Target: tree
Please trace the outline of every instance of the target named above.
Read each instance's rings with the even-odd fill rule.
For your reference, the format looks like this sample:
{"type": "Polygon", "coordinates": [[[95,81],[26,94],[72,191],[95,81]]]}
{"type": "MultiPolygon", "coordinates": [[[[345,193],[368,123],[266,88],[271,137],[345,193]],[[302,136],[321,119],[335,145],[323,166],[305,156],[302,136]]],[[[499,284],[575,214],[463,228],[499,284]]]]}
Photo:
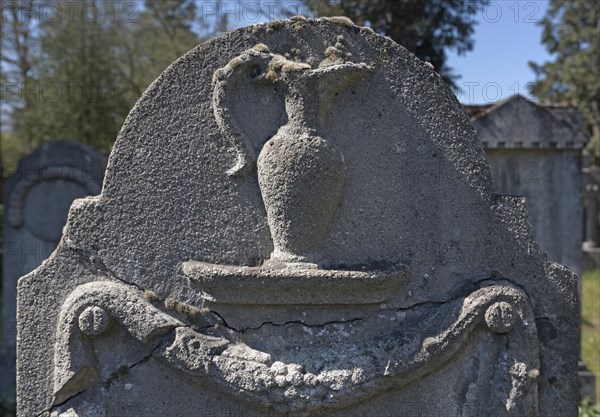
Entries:
{"type": "Polygon", "coordinates": [[[121,43],[118,53],[117,61],[123,74],[130,83],[134,93],[138,98],[148,85],[175,60],[198,44],[214,34],[213,32],[201,38],[191,30],[196,14],[196,3],[192,0],[145,0],[143,9],[136,20],[135,25],[119,25],[121,43]]]}
{"type": "MultiPolygon", "coordinates": [[[[12,105],[12,120],[5,120],[3,107],[3,123],[10,122],[12,126],[12,130],[17,133],[23,133],[24,116],[30,107],[32,96],[23,93],[32,89],[35,82],[34,73],[35,58],[37,54],[36,41],[34,34],[34,22],[31,16],[34,10],[35,0],[13,0],[0,4],[2,22],[1,27],[1,45],[0,52],[1,66],[0,81],[4,87],[2,101],[3,106],[12,105]]],[[[31,149],[31,142],[24,136],[23,147],[26,151],[31,149]]],[[[5,141],[1,141],[3,146],[5,141]]]]}
{"type": "Polygon", "coordinates": [[[24,136],[36,144],[55,139],[73,139],[92,146],[105,153],[109,151],[121,125],[131,105],[126,99],[126,82],[117,70],[112,52],[119,44],[113,27],[112,13],[109,9],[111,2],[96,0],[82,0],[78,3],[69,2],[73,12],[58,19],[41,20],[39,27],[41,51],[40,64],[36,69],[36,87],[28,94],[36,97],[24,117],[24,136]]]}
{"type": "Polygon", "coordinates": [[[395,0],[306,0],[309,7],[321,16],[345,15],[358,24],[370,27],[377,33],[388,36],[405,47],[419,58],[432,64],[436,70],[454,90],[459,90],[456,81],[459,77],[447,66],[446,50],[453,49],[462,55],[473,48],[474,15],[488,0],[467,1],[457,0],[429,0],[417,1],[395,0]]]}
{"type": "Polygon", "coordinates": [[[192,29],[195,18],[196,5],[194,0],[147,0],[143,3],[119,0],[11,0],[3,2],[2,47],[2,83],[9,78],[23,87],[20,102],[8,103],[10,127],[3,126],[3,137],[31,144],[27,150],[45,141],[60,139],[72,139],[92,146],[104,153],[108,153],[129,110],[149,84],[172,62],[200,41],[192,29]],[[24,8],[36,6],[32,13],[18,13],[24,8]],[[53,17],[47,10],[59,11],[53,17]],[[5,68],[11,68],[10,75],[5,75],[5,68]],[[45,14],[38,12],[48,6],[45,14]],[[35,44],[35,52],[30,45],[35,44]]]}
{"type": "Polygon", "coordinates": [[[551,102],[561,102],[576,106],[582,113],[593,135],[587,149],[600,159],[600,2],[584,0],[551,0],[550,6],[545,16],[540,23],[543,28],[542,41],[552,56],[553,60],[540,65],[532,62],[528,63],[536,75],[536,79],[530,91],[541,100],[551,102]]]}

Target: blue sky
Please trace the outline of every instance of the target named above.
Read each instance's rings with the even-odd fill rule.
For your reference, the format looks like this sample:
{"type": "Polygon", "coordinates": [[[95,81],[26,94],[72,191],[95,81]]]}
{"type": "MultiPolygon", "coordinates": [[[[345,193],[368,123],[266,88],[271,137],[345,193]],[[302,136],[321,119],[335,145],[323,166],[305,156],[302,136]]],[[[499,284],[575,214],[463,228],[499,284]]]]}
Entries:
{"type": "MultiPolygon", "coordinates": [[[[547,61],[550,57],[541,43],[542,28],[537,24],[543,17],[549,5],[549,0],[536,1],[522,0],[491,0],[488,6],[472,17],[477,23],[473,37],[475,40],[474,49],[462,56],[450,51],[448,65],[454,69],[455,73],[463,76],[457,81],[463,91],[458,98],[465,104],[480,104],[491,103],[518,93],[530,98],[525,85],[534,80],[535,76],[527,64],[529,60],[540,63],[547,61]]],[[[197,0],[201,16],[208,21],[213,19],[221,12],[227,15],[231,27],[238,27],[280,17],[283,10],[289,14],[300,14],[314,18],[315,13],[309,10],[301,0],[222,0],[220,11],[216,1],[204,1],[197,0]]]]}
{"type": "Polygon", "coordinates": [[[463,56],[459,56],[455,53],[449,53],[448,65],[458,74],[462,76],[457,82],[464,91],[458,96],[463,104],[480,104],[491,103],[517,93],[529,97],[525,85],[535,79],[534,73],[527,66],[528,61],[543,63],[551,58],[541,43],[542,28],[535,23],[542,19],[549,5],[549,1],[506,1],[492,1],[488,7],[474,16],[477,23],[474,35],[475,42],[474,49],[463,56]]]}
{"type": "MultiPolygon", "coordinates": [[[[457,82],[462,89],[458,99],[465,104],[481,104],[492,103],[517,93],[528,96],[526,85],[536,78],[527,65],[528,61],[541,63],[549,60],[550,56],[541,44],[542,28],[537,24],[545,14],[549,5],[549,0],[536,1],[532,0],[491,0],[489,5],[475,15],[474,49],[463,56],[459,56],[452,51],[448,51],[448,65],[461,77],[457,82]]],[[[267,21],[285,15],[301,14],[315,18],[315,12],[308,9],[304,0],[220,0],[196,0],[199,14],[195,29],[201,33],[203,26],[215,27],[221,14],[227,15],[231,28],[267,21]]],[[[137,11],[141,10],[143,3],[137,0],[137,11]]],[[[3,100],[2,117],[6,114],[3,100]]]]}

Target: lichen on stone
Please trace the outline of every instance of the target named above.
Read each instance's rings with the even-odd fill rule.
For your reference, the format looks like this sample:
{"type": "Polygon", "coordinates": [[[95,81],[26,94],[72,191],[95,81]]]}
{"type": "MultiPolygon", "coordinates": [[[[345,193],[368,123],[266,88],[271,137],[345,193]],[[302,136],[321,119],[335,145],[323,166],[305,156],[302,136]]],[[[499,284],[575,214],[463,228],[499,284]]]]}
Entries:
{"type": "Polygon", "coordinates": [[[231,60],[227,64],[230,68],[235,69],[241,65],[242,65],[243,61],[240,57],[236,57],[231,60]]]}
{"type": "Polygon", "coordinates": [[[343,64],[344,60],[341,55],[341,51],[335,47],[329,46],[325,51],[325,56],[327,57],[320,62],[319,67],[325,67],[338,64],[343,64]]]}
{"type": "Polygon", "coordinates": [[[310,65],[305,63],[291,61],[280,55],[275,55],[273,59],[269,62],[266,78],[270,80],[275,80],[283,74],[287,73],[298,72],[311,69],[310,65]]]}
{"type": "Polygon", "coordinates": [[[155,302],[160,301],[160,297],[154,292],[150,290],[145,290],[144,292],[144,296],[147,300],[151,302],[155,302]]]}
{"type": "Polygon", "coordinates": [[[330,23],[336,24],[344,26],[354,26],[354,22],[350,19],[348,17],[342,16],[333,16],[335,17],[330,17],[324,18],[322,19],[330,23]]]}
{"type": "Polygon", "coordinates": [[[275,20],[273,21],[268,23],[268,27],[274,30],[280,29],[284,25],[283,21],[279,20],[275,20]]]}
{"type": "Polygon", "coordinates": [[[252,48],[255,50],[262,53],[269,53],[270,51],[268,47],[264,44],[262,43],[258,43],[252,48]]]}
{"type": "Polygon", "coordinates": [[[290,20],[294,22],[301,21],[307,22],[305,21],[309,20],[304,16],[301,15],[297,15],[290,18],[290,20]]]}
{"type": "Polygon", "coordinates": [[[170,310],[173,310],[188,316],[193,317],[202,314],[201,310],[195,307],[178,301],[172,297],[165,298],[165,307],[170,310]]]}
{"type": "Polygon", "coordinates": [[[295,32],[300,32],[305,27],[308,20],[307,18],[301,15],[297,15],[290,18],[289,21],[292,22],[293,26],[292,26],[295,32]]]}
{"type": "Polygon", "coordinates": [[[212,80],[212,84],[214,87],[217,83],[218,82],[222,80],[224,76],[224,73],[222,69],[218,69],[214,72],[212,80]]]}
{"type": "Polygon", "coordinates": [[[299,32],[305,27],[305,22],[301,21],[298,21],[293,24],[294,31],[299,32]]]}

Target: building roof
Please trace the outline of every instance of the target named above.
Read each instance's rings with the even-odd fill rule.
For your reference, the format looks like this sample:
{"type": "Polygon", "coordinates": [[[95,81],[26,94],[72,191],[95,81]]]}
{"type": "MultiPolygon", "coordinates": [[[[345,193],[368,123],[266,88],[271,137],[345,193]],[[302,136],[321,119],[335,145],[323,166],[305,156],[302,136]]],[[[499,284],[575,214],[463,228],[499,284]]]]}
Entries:
{"type": "Polygon", "coordinates": [[[581,114],[574,106],[560,105],[543,105],[537,104],[520,95],[516,95],[489,105],[472,105],[464,106],[465,110],[469,115],[483,145],[486,149],[509,148],[534,149],[538,148],[555,149],[581,149],[586,145],[589,139],[581,114]]]}

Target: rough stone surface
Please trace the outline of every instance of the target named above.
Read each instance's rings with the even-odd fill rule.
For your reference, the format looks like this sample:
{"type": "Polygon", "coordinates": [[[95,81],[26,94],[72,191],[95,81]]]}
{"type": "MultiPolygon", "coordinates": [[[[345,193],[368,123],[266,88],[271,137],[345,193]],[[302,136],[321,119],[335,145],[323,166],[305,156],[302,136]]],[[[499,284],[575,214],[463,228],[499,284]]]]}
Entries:
{"type": "MultiPolygon", "coordinates": [[[[551,259],[567,266],[581,277],[582,269],[589,265],[586,248],[591,246],[584,241],[583,226],[583,208],[585,204],[588,212],[593,211],[598,192],[592,193],[594,198],[588,198],[583,182],[585,171],[582,166],[582,149],[589,139],[581,114],[575,107],[554,105],[538,105],[518,95],[483,108],[472,106],[467,107],[483,145],[491,167],[494,188],[497,193],[519,194],[526,197],[530,223],[536,240],[551,259]]],[[[581,398],[585,398],[592,390],[587,382],[592,374],[580,371],[581,398]]]]}
{"type": "Polygon", "coordinates": [[[499,102],[479,114],[474,115],[473,124],[480,137],[490,164],[495,192],[526,196],[530,223],[536,240],[551,259],[565,265],[581,276],[582,269],[583,217],[582,207],[583,191],[582,156],[581,151],[589,139],[580,113],[572,107],[553,107],[538,105],[520,96],[515,96],[507,100],[499,102]]]}
{"type": "Polygon", "coordinates": [[[571,271],[550,261],[534,242],[523,197],[494,195],[488,163],[468,117],[437,74],[395,42],[341,19],[294,19],[235,30],[192,50],[163,73],[138,102],[127,119],[111,155],[101,196],[75,201],[60,246],[47,263],[19,281],[19,416],[274,416],[457,415],[466,416],[577,416],[577,279],[571,271]]]}
{"type": "Polygon", "coordinates": [[[44,144],[20,161],[17,171],[6,182],[4,209],[4,237],[2,283],[2,345],[0,351],[0,401],[14,402],[15,392],[16,322],[17,279],[30,272],[40,265],[56,248],[62,234],[62,230],[66,222],[69,208],[73,200],[89,195],[96,195],[100,193],[107,159],[88,146],[68,141],[55,141],[44,144]]]}

